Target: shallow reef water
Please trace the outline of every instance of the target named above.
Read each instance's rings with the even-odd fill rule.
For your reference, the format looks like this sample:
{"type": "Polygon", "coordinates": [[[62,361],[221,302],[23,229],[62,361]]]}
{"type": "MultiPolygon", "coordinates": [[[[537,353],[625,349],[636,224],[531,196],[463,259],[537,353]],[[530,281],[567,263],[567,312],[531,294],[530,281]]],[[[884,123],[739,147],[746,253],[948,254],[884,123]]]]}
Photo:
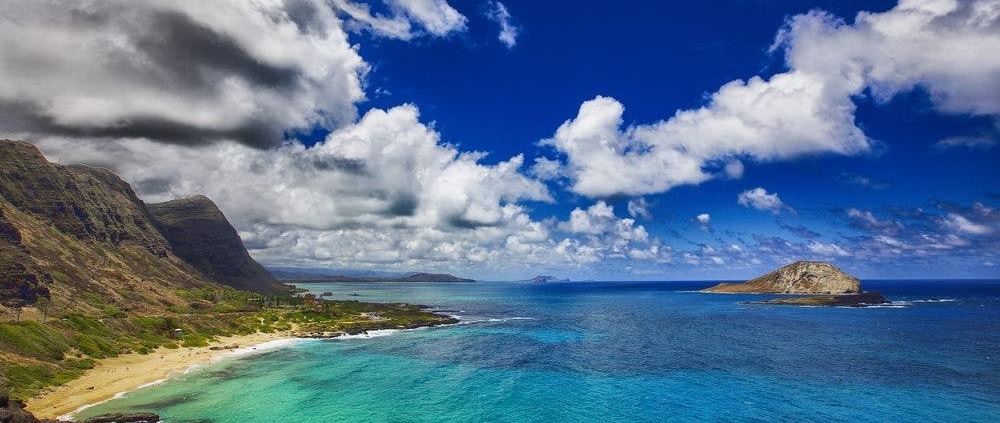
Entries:
{"type": "Polygon", "coordinates": [[[889,308],[813,308],[746,304],[760,296],[693,293],[713,282],[467,283],[338,283],[305,285],[309,290],[370,301],[402,301],[429,305],[462,318],[462,324],[344,339],[300,341],[263,354],[234,357],[82,411],[81,416],[120,411],[155,411],[167,422],[247,422],[251,421],[350,422],[539,422],[760,420],[765,421],[1000,421],[1000,281],[863,281],[866,289],[880,291],[893,302],[889,308]]]}

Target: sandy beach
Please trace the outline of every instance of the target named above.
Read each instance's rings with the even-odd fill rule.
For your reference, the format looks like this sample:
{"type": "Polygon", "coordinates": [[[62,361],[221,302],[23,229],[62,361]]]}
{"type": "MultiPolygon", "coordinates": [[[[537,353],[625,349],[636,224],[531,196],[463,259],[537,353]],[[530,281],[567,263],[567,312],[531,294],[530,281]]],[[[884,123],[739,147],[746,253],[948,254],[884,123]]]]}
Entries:
{"type": "Polygon", "coordinates": [[[99,361],[95,367],[85,372],[82,376],[63,385],[51,388],[32,398],[27,403],[27,409],[40,418],[64,418],[82,407],[111,399],[117,394],[133,390],[180,374],[193,366],[213,362],[231,356],[254,351],[257,346],[274,341],[293,338],[287,333],[257,333],[248,335],[221,337],[216,341],[205,347],[168,349],[160,348],[146,355],[128,354],[99,361]],[[224,347],[224,349],[210,349],[213,347],[224,347]]]}

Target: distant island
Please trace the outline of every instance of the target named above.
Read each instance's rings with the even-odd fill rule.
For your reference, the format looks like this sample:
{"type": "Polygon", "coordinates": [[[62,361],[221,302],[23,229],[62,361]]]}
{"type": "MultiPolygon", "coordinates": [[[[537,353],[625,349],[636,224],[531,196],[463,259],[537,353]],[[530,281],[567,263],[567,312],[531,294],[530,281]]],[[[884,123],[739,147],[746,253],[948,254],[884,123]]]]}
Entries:
{"type": "Polygon", "coordinates": [[[343,282],[476,282],[472,279],[461,278],[450,274],[422,273],[415,273],[403,276],[357,276],[335,275],[298,274],[294,275],[279,275],[278,277],[287,282],[304,283],[343,282]]]}
{"type": "Polygon", "coordinates": [[[847,274],[838,268],[828,263],[815,261],[796,261],[766,274],[742,283],[722,283],[703,290],[701,292],[727,293],[764,293],[787,294],[844,294],[861,292],[860,280],[847,274]]]}
{"type": "Polygon", "coordinates": [[[859,279],[846,273],[829,263],[816,261],[796,261],[766,274],[742,283],[721,283],[699,291],[706,293],[739,293],[809,295],[790,298],[782,298],[751,303],[755,304],[814,306],[841,306],[860,307],[890,302],[878,292],[863,292],[859,279]]]}
{"type": "Polygon", "coordinates": [[[533,278],[526,280],[519,281],[519,282],[540,283],[563,282],[570,282],[570,279],[559,278],[554,276],[544,275],[540,275],[533,278]]]}

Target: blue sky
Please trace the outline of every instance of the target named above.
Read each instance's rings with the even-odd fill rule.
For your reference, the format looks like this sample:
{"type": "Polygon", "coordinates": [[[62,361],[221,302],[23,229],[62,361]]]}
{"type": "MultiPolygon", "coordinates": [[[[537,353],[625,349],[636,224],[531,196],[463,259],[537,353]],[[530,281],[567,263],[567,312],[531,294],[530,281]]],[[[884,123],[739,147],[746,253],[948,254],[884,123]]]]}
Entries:
{"type": "Polygon", "coordinates": [[[743,279],[797,259],[827,260],[865,278],[1000,278],[1000,170],[1000,58],[1000,1],[772,1],[564,3],[528,1],[387,0],[370,2],[297,0],[250,7],[236,0],[213,7],[156,2],[102,6],[18,2],[0,28],[23,37],[22,46],[0,45],[8,86],[0,86],[0,105],[33,104],[0,122],[1,135],[31,139],[51,158],[113,167],[149,202],[202,193],[214,199],[231,219],[255,257],[269,265],[350,269],[437,271],[484,279],[521,279],[544,273],[581,279],[743,279]],[[78,16],[105,16],[110,24],[90,26],[78,16]]]}

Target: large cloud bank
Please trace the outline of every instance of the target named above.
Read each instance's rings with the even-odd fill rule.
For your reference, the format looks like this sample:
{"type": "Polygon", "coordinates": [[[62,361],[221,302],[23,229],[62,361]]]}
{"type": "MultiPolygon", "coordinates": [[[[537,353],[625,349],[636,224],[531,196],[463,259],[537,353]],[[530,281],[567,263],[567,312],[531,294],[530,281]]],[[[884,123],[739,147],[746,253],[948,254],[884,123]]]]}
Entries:
{"type": "MultiPolygon", "coordinates": [[[[925,220],[953,237],[894,228],[857,240],[813,240],[797,244],[765,238],[749,240],[729,239],[678,254],[638,222],[654,219],[646,199],[634,198],[618,210],[603,199],[556,216],[537,216],[533,206],[557,198],[541,180],[566,179],[570,190],[588,197],[639,196],[720,177],[740,178],[746,161],[783,160],[810,154],[864,154],[873,143],[854,122],[855,97],[869,94],[881,101],[918,86],[927,91],[940,112],[1000,115],[1000,57],[976,53],[1000,50],[1000,1],[905,1],[886,14],[861,13],[851,25],[820,12],[793,17],[777,36],[774,50],[784,52],[788,72],[730,82],[713,93],[703,108],[678,111],[661,122],[623,127],[624,106],[612,98],[598,97],[582,104],[576,117],[565,122],[546,143],[559,154],[555,159],[538,158],[526,173],[522,155],[485,161],[486,153],[459,150],[421,118],[417,106],[407,104],[358,114],[369,66],[347,34],[361,30],[400,41],[465,33],[469,20],[443,0],[384,0],[378,4],[339,0],[101,1],[11,0],[0,10],[0,136],[34,140],[50,159],[107,166],[122,174],[148,202],[204,193],[215,200],[235,224],[254,256],[270,264],[441,271],[497,275],[517,264],[540,270],[591,272],[605,265],[617,277],[623,262],[657,268],[677,256],[693,266],[754,266],[771,251],[858,257],[904,251],[925,235],[952,249],[971,248],[979,238],[995,238],[994,209],[954,210],[925,220]],[[317,127],[332,131],[324,140],[308,148],[292,139],[295,133],[317,127]]],[[[776,213],[787,208],[776,195],[760,189],[744,192],[744,204],[776,213]]],[[[504,44],[514,46],[516,33],[504,6],[493,1],[504,44]]],[[[849,213],[852,222],[885,222],[868,210],[849,213]]],[[[710,231],[708,213],[697,217],[698,226],[710,231]]]]}
{"type": "Polygon", "coordinates": [[[573,192],[592,197],[660,193],[680,185],[698,184],[721,176],[740,177],[743,160],[772,161],[812,154],[860,154],[871,150],[872,142],[855,123],[855,97],[870,93],[877,101],[886,101],[898,93],[918,88],[928,91],[935,107],[942,112],[1000,116],[1000,55],[982,53],[1000,51],[1000,2],[989,0],[959,2],[955,0],[905,0],[886,13],[860,13],[852,25],[820,11],[792,17],[778,35],[772,50],[784,52],[788,71],[765,78],[759,76],[727,83],[711,95],[707,106],[692,110],[679,110],[669,118],[656,123],[622,127],[624,106],[614,99],[599,96],[582,104],[576,117],[566,121],[544,145],[552,146],[564,160],[562,172],[553,172],[551,161],[539,161],[546,175],[567,175],[573,192]]]}

